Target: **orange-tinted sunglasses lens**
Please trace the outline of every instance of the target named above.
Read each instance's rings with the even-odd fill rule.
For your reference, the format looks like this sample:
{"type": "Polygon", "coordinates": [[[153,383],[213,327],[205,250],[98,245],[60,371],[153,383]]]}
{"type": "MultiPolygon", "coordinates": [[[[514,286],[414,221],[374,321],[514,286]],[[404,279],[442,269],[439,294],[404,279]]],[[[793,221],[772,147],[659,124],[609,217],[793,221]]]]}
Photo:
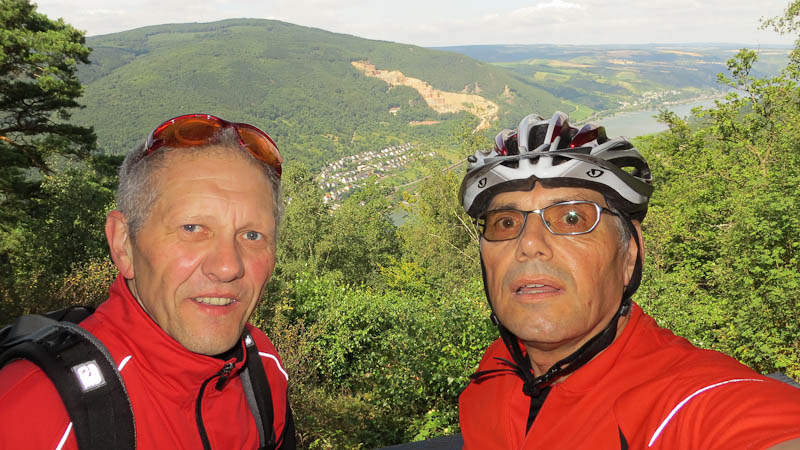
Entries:
{"type": "Polygon", "coordinates": [[[247,124],[235,124],[235,127],[246,149],[256,158],[274,167],[279,177],[281,174],[282,158],[276,145],[269,136],[261,130],[247,124]]]}
{"type": "Polygon", "coordinates": [[[152,132],[147,141],[144,156],[148,155],[163,146],[175,148],[181,148],[204,145],[223,128],[232,127],[237,132],[241,145],[255,158],[273,167],[280,178],[282,170],[281,171],[282,158],[276,145],[268,135],[256,127],[248,124],[229,122],[211,115],[203,114],[192,114],[177,117],[166,121],[152,132]]]}

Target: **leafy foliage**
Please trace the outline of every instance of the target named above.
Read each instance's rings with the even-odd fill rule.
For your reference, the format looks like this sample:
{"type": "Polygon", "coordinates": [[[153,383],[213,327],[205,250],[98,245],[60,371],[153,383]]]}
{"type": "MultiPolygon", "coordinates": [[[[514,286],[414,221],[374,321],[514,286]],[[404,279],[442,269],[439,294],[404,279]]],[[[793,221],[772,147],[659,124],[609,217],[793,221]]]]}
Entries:
{"type": "Polygon", "coordinates": [[[457,422],[457,398],[466,383],[466,378],[476,367],[482,352],[495,333],[487,317],[487,308],[480,285],[473,280],[459,291],[440,296],[431,291],[410,294],[410,290],[396,289],[377,291],[364,287],[352,287],[330,276],[306,273],[296,278],[288,290],[287,302],[274,318],[269,333],[276,337],[276,345],[290,350],[282,353],[289,371],[296,370],[292,398],[301,438],[309,448],[371,448],[454,433],[457,422]]]}
{"type": "MultiPolygon", "coordinates": [[[[409,215],[407,220],[397,229],[402,243],[403,261],[388,270],[395,270],[395,277],[416,277],[417,283],[435,287],[446,292],[463,285],[466,280],[480,279],[477,232],[459,202],[456,195],[463,175],[463,165],[459,164],[446,170],[434,169],[415,191],[403,193],[409,215]]],[[[488,148],[491,144],[485,137],[471,133],[469,125],[465,124],[453,134],[453,141],[460,143],[460,154],[471,154],[478,149],[488,148]]]]}
{"type": "Polygon", "coordinates": [[[64,304],[76,303],[97,303],[104,299],[108,285],[102,288],[83,286],[75,289],[93,293],[82,300],[74,292],[65,292],[64,287],[108,279],[108,258],[104,232],[105,215],[113,203],[115,179],[100,174],[90,166],[68,168],[53,175],[46,175],[42,182],[42,197],[32,201],[31,214],[23,219],[12,232],[0,234],[0,248],[8,262],[3,269],[4,278],[0,290],[3,297],[0,312],[9,318],[33,310],[39,311],[55,309],[64,304]]]}
{"type": "Polygon", "coordinates": [[[346,199],[342,205],[332,214],[331,232],[321,240],[322,263],[321,270],[328,272],[336,272],[351,285],[364,284],[375,285],[378,281],[380,267],[386,265],[392,257],[398,257],[398,246],[395,227],[390,218],[391,208],[387,196],[388,192],[371,182],[365,188],[358,191],[346,199]]]}
{"type": "MultiPolygon", "coordinates": [[[[787,7],[783,15],[763,20],[762,24],[762,28],[772,28],[776,31],[782,34],[789,33],[797,33],[800,29],[800,3],[796,0],[792,0],[787,7]]],[[[790,61],[786,69],[787,73],[796,80],[800,74],[800,37],[795,40],[794,47],[790,55],[790,61]]]]}
{"type": "Polygon", "coordinates": [[[88,63],[89,49],[85,46],[83,33],[60,20],[54,22],[36,11],[36,6],[27,0],[1,0],[0,5],[0,207],[0,230],[6,231],[16,223],[20,213],[25,213],[29,198],[39,196],[39,177],[31,175],[52,174],[53,156],[73,156],[85,158],[94,147],[95,137],[91,129],[68,123],[72,109],[78,106],[76,99],[81,95],[82,87],[76,76],[77,64],[88,63]]]}
{"type": "Polygon", "coordinates": [[[319,188],[308,168],[300,163],[288,164],[282,178],[283,195],[287,204],[280,232],[278,259],[282,263],[275,269],[281,274],[287,274],[289,278],[305,270],[316,271],[320,263],[321,253],[320,243],[326,236],[332,234],[330,208],[323,203],[323,193],[319,188]]]}
{"type": "MultiPolygon", "coordinates": [[[[321,202],[321,194],[305,166],[288,166],[283,179],[288,204],[279,247],[280,266],[272,280],[267,302],[261,304],[253,320],[272,336],[293,376],[291,396],[303,448],[371,448],[457,432],[457,397],[480,359],[483,350],[495,336],[474,261],[462,259],[464,253],[476,254],[476,247],[464,232],[461,213],[428,230],[424,224],[435,226],[442,216],[440,206],[453,213],[461,210],[451,187],[459,175],[432,171],[432,176],[418,186],[407,208],[407,222],[397,227],[391,222],[387,193],[374,184],[348,198],[340,209],[330,210],[321,202]],[[435,255],[438,248],[445,251],[431,263],[425,263],[427,257],[413,253],[429,244],[436,247],[423,249],[426,255],[435,255]],[[398,236],[412,236],[414,232],[421,247],[408,247],[398,236]],[[463,266],[466,272],[447,278],[447,267],[463,266]],[[463,248],[454,253],[446,241],[453,236],[463,248]],[[445,236],[435,237],[436,230],[444,230],[445,236]]],[[[464,124],[465,147],[485,146],[485,141],[468,131],[469,125],[464,124]]]]}
{"type": "Polygon", "coordinates": [[[36,5],[26,0],[0,0],[0,296],[0,313],[4,319],[28,310],[60,302],[52,292],[72,270],[74,265],[84,264],[105,254],[101,226],[105,209],[110,200],[115,179],[106,177],[112,159],[97,156],[88,159],[96,142],[93,130],[68,122],[83,90],[76,74],[78,64],[88,63],[89,50],[85,45],[83,33],[60,20],[54,21],[36,11],[36,5]],[[86,166],[81,160],[86,160],[100,172],[86,166]]]}
{"type": "Polygon", "coordinates": [[[727,63],[733,78],[720,76],[721,82],[738,89],[709,111],[696,111],[704,125],[693,129],[672,114],[662,113],[671,130],[644,143],[660,179],[646,225],[650,251],[647,280],[639,300],[662,322],[699,345],[725,352],[762,372],[782,371],[796,378],[800,375],[800,262],[797,251],[800,240],[800,206],[797,187],[800,176],[797,148],[800,88],[788,77],[758,78],[749,75],[757,56],[753,51],[743,50],[727,63]]]}

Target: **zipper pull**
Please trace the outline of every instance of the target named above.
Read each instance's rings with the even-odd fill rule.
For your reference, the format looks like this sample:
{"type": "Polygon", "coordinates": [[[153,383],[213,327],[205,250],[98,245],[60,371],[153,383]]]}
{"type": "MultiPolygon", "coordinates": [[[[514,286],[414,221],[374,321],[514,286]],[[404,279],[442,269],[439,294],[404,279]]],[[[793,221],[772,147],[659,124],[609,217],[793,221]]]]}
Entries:
{"type": "Polygon", "coordinates": [[[219,375],[219,379],[214,387],[219,391],[221,391],[226,383],[234,367],[234,363],[228,361],[223,367],[218,374],[219,375]]]}

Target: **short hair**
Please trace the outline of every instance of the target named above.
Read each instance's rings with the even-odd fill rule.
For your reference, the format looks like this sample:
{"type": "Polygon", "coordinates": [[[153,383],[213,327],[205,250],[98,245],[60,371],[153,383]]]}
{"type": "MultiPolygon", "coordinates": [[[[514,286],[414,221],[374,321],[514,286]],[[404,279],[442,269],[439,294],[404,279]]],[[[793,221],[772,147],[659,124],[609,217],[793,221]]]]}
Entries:
{"type": "Polygon", "coordinates": [[[630,244],[630,240],[633,235],[632,230],[628,223],[630,219],[626,219],[619,215],[614,216],[616,224],[618,235],[618,246],[619,250],[623,255],[628,249],[630,244]]]}
{"type": "Polygon", "coordinates": [[[225,128],[215,135],[203,146],[179,148],[169,147],[162,147],[153,153],[145,156],[145,143],[141,144],[126,155],[119,172],[119,184],[117,192],[117,208],[126,218],[131,239],[135,240],[136,235],[146,221],[159,194],[158,172],[166,166],[166,156],[177,150],[186,154],[199,154],[211,151],[221,151],[238,155],[255,164],[260,168],[271,186],[275,227],[275,241],[277,245],[278,231],[284,208],[282,200],[280,179],[275,169],[268,164],[255,158],[241,146],[237,132],[230,128],[225,128]]]}
{"type": "Polygon", "coordinates": [[[613,216],[617,231],[618,243],[617,247],[620,253],[623,254],[628,251],[631,237],[633,237],[635,230],[632,223],[632,218],[624,212],[624,210],[618,207],[618,203],[613,197],[609,197],[607,194],[603,193],[603,197],[607,206],[614,214],[609,214],[609,216],[613,216]]]}

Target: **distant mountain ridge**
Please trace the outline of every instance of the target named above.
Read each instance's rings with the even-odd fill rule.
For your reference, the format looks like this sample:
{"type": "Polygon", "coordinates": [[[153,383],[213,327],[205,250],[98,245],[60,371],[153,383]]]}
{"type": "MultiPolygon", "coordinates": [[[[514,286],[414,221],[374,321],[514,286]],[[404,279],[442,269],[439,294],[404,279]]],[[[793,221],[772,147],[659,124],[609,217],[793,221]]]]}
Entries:
{"type": "Polygon", "coordinates": [[[153,26],[86,39],[93,51],[91,65],[80,70],[81,80],[85,83],[84,108],[75,114],[75,120],[95,127],[103,151],[120,154],[138,143],[164,119],[190,112],[210,112],[231,120],[249,122],[269,132],[290,160],[303,161],[314,167],[353,153],[406,142],[425,142],[448,136],[454,127],[465,120],[479,121],[468,112],[437,113],[413,87],[391,86],[358,70],[352,63],[363,60],[382,70],[399,71],[406,77],[418,79],[443,92],[469,92],[497,105],[497,113],[492,128],[507,126],[531,111],[571,110],[576,108],[512,72],[459,54],[394,43],[370,40],[271,20],[241,19],[208,23],[153,26]]]}
{"type": "MultiPolygon", "coordinates": [[[[575,116],[580,118],[594,112],[623,109],[641,109],[660,106],[666,103],[698,98],[721,93],[716,74],[727,72],[726,62],[747,45],[709,43],[704,44],[574,45],[488,45],[435,47],[440,50],[457,52],[488,63],[513,70],[533,85],[544,89],[562,99],[588,108],[575,116]]],[[[777,45],[757,48],[761,59],[754,67],[753,75],[777,75],[787,62],[792,45],[777,45]]]]}
{"type": "Polygon", "coordinates": [[[712,56],[717,61],[722,54],[731,54],[742,48],[761,49],[768,51],[778,51],[785,54],[792,50],[793,45],[776,45],[764,46],[732,43],[679,43],[675,44],[621,44],[583,45],[559,44],[477,45],[447,46],[429,47],[433,49],[460,53],[481,61],[493,63],[500,62],[515,62],[530,59],[542,58],[549,59],[570,59],[581,53],[585,55],[601,52],[625,50],[640,50],[652,52],[676,50],[683,51],[698,52],[712,56]]]}

